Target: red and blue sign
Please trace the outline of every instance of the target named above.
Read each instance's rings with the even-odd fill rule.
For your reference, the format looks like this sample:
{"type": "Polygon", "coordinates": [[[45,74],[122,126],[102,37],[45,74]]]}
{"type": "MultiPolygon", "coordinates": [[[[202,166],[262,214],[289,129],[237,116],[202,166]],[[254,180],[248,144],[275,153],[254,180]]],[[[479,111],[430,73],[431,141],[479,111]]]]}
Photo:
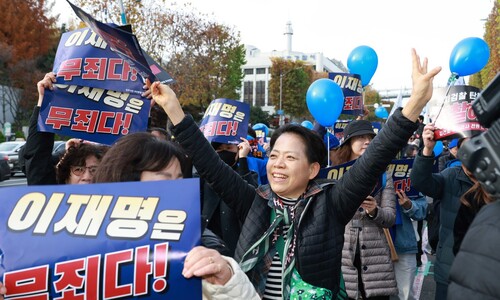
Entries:
{"type": "Polygon", "coordinates": [[[363,88],[361,82],[360,76],[358,74],[338,73],[328,73],[328,78],[333,80],[336,84],[337,83],[342,90],[344,97],[344,102],[341,114],[357,116],[363,113],[363,94],[362,96],[363,88]]]}
{"type": "Polygon", "coordinates": [[[206,110],[200,125],[200,129],[209,142],[214,142],[226,144],[239,144],[241,141],[241,137],[247,138],[250,110],[250,106],[246,103],[224,98],[220,98],[212,101],[206,110]]]}
{"type": "Polygon", "coordinates": [[[7,188],[2,189],[2,201],[0,238],[0,279],[8,289],[4,299],[129,299],[137,297],[145,299],[201,299],[201,279],[185,279],[182,275],[183,259],[192,248],[200,244],[201,230],[199,179],[185,179],[172,181],[137,182],[76,185],[38,186],[7,188]]]}

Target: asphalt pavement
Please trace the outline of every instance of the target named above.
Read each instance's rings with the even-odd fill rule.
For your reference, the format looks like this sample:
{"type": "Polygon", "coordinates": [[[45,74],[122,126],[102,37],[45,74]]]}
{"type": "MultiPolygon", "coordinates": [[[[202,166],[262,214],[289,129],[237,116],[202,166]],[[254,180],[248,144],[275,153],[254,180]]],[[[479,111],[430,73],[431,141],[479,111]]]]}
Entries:
{"type": "Polygon", "coordinates": [[[418,293],[417,299],[424,300],[433,300],[435,295],[435,287],[436,289],[434,278],[434,267],[435,255],[424,253],[422,256],[422,265],[419,267],[414,286],[414,291],[418,293]]]}
{"type": "Polygon", "coordinates": [[[0,189],[1,187],[18,186],[26,186],[27,184],[26,178],[23,173],[18,173],[13,176],[10,177],[10,179],[6,180],[0,182],[0,189]]]}

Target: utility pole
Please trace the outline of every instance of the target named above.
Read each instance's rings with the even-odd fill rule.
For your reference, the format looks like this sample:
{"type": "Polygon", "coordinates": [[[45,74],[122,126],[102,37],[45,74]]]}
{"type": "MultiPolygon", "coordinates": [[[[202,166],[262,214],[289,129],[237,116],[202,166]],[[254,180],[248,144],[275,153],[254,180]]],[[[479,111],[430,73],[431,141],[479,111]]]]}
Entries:
{"type": "Polygon", "coordinates": [[[282,83],[283,75],[280,70],[280,86],[279,109],[279,126],[282,126],[283,124],[284,119],[283,117],[284,113],[282,109],[282,83]]]}
{"type": "Polygon", "coordinates": [[[285,125],[284,124],[284,112],[282,108],[282,87],[283,77],[293,71],[298,69],[302,69],[302,67],[298,67],[291,69],[284,73],[280,70],[280,82],[279,101],[279,112],[278,110],[279,118],[279,126],[285,125]]]}
{"type": "Polygon", "coordinates": [[[127,23],[125,11],[123,3],[123,0],[119,0],[120,5],[121,19],[122,25],[126,25],[127,23]]]}

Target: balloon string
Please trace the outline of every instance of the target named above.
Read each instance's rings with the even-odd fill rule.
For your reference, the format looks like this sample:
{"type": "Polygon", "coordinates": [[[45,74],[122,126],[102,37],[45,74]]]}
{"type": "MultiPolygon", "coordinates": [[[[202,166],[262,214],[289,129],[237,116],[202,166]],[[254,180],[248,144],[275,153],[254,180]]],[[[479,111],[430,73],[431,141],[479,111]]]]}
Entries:
{"type": "Polygon", "coordinates": [[[446,97],[447,97],[452,86],[454,86],[454,85],[458,78],[459,77],[458,74],[453,72],[450,76],[448,80],[448,85],[444,98],[437,115],[436,116],[434,122],[434,124],[436,124],[439,116],[440,116],[442,110],[446,101],[446,97]]]}
{"type": "Polygon", "coordinates": [[[328,158],[328,164],[327,166],[328,168],[332,166],[330,159],[330,138],[329,134],[332,134],[330,135],[335,136],[334,129],[333,131],[333,126],[331,127],[327,127],[326,130],[327,142],[328,152],[327,150],[328,158]]]}

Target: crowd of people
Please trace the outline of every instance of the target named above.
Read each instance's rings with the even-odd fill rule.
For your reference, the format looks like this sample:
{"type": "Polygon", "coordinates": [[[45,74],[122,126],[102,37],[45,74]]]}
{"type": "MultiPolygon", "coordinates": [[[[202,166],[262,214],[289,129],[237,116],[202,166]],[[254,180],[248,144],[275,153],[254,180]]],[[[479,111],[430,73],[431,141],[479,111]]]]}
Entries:
{"type": "MultiPolygon", "coordinates": [[[[416,223],[426,218],[429,204],[427,198],[432,197],[434,212],[438,209],[439,235],[434,276],[436,283],[436,300],[447,299],[459,292],[447,294],[454,257],[468,258],[461,253],[461,243],[468,239],[466,234],[479,210],[493,201],[470,172],[463,166],[446,162],[447,168],[434,173],[434,124],[424,124],[420,114],[432,95],[434,77],[441,71],[439,67],[428,70],[428,62],[412,50],[412,94],[407,104],[394,112],[377,134],[367,120],[352,120],[344,131],[344,139],[330,147],[329,137],[299,125],[287,124],[276,129],[271,137],[267,152],[264,185],[257,171],[249,167],[248,156],[251,149],[248,138],[241,138],[240,144],[209,143],[191,116],[184,112],[173,90],[167,85],[156,82],[150,84],[144,94],[162,108],[169,117],[169,129],[151,128],[146,132],[125,135],[110,147],[69,139],[64,155],[55,159],[51,157],[55,134],[38,131],[36,124],[45,89],[52,89],[56,76],[50,72],[38,83],[39,101],[33,112],[27,141],[22,153],[29,185],[56,184],[86,184],[112,182],[173,180],[199,176],[202,233],[201,244],[186,254],[182,275],[186,278],[201,277],[203,299],[416,299],[413,290],[420,246],[416,223]],[[396,190],[391,175],[385,169],[397,155],[414,159],[410,182],[419,192],[418,196],[408,197],[404,190],[396,190]],[[319,170],[327,166],[343,164],[355,160],[355,164],[338,180],[318,178],[319,170]]],[[[467,138],[450,142],[450,161],[456,162],[456,151],[467,138]]],[[[0,294],[5,294],[7,288],[0,284],[0,294]]]]}

